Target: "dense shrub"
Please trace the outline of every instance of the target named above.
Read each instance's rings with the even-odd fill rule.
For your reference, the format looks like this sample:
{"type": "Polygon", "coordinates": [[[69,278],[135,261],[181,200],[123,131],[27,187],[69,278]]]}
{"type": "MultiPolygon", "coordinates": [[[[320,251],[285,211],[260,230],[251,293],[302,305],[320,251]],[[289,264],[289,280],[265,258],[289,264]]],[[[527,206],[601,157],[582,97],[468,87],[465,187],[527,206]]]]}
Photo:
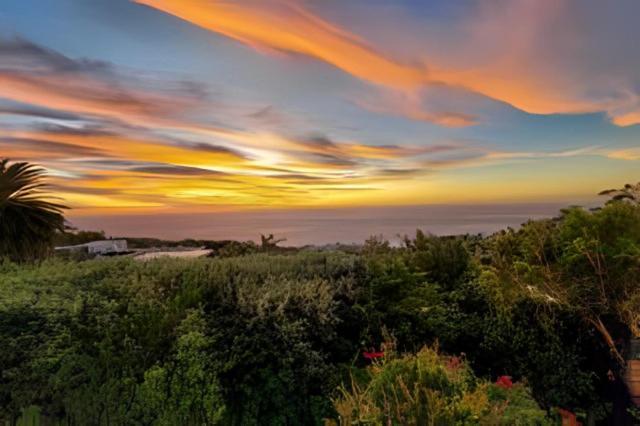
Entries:
{"type": "Polygon", "coordinates": [[[357,259],[348,255],[305,253],[294,256],[255,256],[215,260],[158,260],[141,263],[127,258],[68,263],[59,260],[20,268],[4,263],[0,280],[0,327],[2,375],[0,379],[0,411],[6,420],[16,416],[24,406],[38,405],[45,415],[84,424],[123,424],[132,422],[163,424],[307,424],[331,414],[329,395],[339,382],[338,364],[349,361],[357,349],[357,338],[345,338],[357,333],[358,317],[350,314],[357,259]]]}
{"type": "Polygon", "coordinates": [[[552,424],[545,411],[540,409],[523,384],[514,384],[507,378],[498,384],[493,384],[477,379],[465,361],[456,357],[446,357],[431,349],[425,347],[416,354],[396,358],[392,352],[386,351],[384,360],[367,368],[363,378],[352,380],[351,386],[342,388],[341,396],[333,400],[341,425],[378,425],[455,425],[459,424],[472,425],[543,425],[552,424]]]}
{"type": "MultiPolygon", "coordinates": [[[[438,343],[443,351],[453,354],[464,353],[475,371],[481,376],[494,379],[501,375],[510,375],[517,379],[526,379],[539,403],[546,408],[563,407],[599,418],[605,416],[604,401],[610,400],[608,386],[609,350],[571,306],[552,304],[520,283],[511,272],[521,262],[534,262],[538,255],[533,251],[542,229],[555,224],[554,220],[528,223],[522,230],[500,233],[482,241],[475,258],[452,254],[470,242],[462,238],[444,238],[443,242],[433,243],[437,238],[418,233],[415,240],[407,240],[406,248],[371,250],[366,254],[370,276],[365,282],[366,310],[371,328],[367,338],[372,342],[381,341],[380,329],[383,325],[396,337],[401,351],[416,351],[421,345],[438,343]],[[430,268],[437,271],[450,257],[466,259],[456,274],[426,273],[430,268]]],[[[385,247],[379,241],[376,247],[385,247]]]]}

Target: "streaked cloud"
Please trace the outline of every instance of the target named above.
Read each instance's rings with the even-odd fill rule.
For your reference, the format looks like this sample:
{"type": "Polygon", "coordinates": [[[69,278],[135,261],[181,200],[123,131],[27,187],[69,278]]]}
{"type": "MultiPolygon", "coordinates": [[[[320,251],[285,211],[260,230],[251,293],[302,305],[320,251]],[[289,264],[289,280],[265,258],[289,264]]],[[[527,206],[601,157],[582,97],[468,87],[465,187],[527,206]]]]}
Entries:
{"type": "Polygon", "coordinates": [[[20,113],[27,115],[47,115],[45,111],[50,110],[61,111],[57,114],[85,114],[131,122],[150,124],[168,122],[183,114],[188,110],[202,104],[204,94],[193,84],[187,82],[154,80],[153,76],[146,76],[144,80],[118,70],[108,63],[83,59],[75,60],[56,52],[39,46],[20,38],[0,39],[0,97],[16,102],[36,106],[19,109],[14,108],[4,112],[20,113]]]}
{"type": "Polygon", "coordinates": [[[41,156],[41,158],[57,158],[80,157],[89,157],[104,156],[107,154],[95,148],[81,146],[70,143],[27,137],[3,137],[0,132],[0,146],[3,156],[9,157],[14,159],[25,158],[33,158],[37,156],[41,156]]]}
{"type": "Polygon", "coordinates": [[[270,49],[306,55],[319,59],[362,79],[382,85],[410,89],[420,86],[427,81],[425,70],[411,65],[404,65],[385,56],[366,44],[364,40],[308,11],[298,1],[258,1],[250,0],[239,2],[228,1],[176,0],[136,0],[136,2],[156,8],[207,29],[224,35],[259,49],[270,49]]]}
{"type": "MultiPolygon", "coordinates": [[[[601,112],[607,114],[614,124],[625,126],[640,123],[639,82],[640,76],[635,70],[640,64],[640,54],[631,37],[637,27],[634,17],[640,13],[640,3],[627,0],[617,0],[607,3],[591,0],[565,0],[553,1],[519,0],[515,1],[492,0],[480,3],[455,25],[451,26],[451,33],[463,34],[474,42],[464,46],[441,40],[439,52],[431,57],[433,79],[459,86],[507,103],[526,112],[537,114],[579,114],[601,112]]],[[[429,50],[435,52],[432,42],[429,50]]]]}
{"type": "Polygon", "coordinates": [[[585,155],[603,155],[603,152],[600,147],[594,146],[586,147],[574,149],[546,152],[543,151],[539,152],[494,152],[487,154],[486,158],[492,160],[517,159],[548,158],[564,158],[585,155]]]}
{"type": "Polygon", "coordinates": [[[471,114],[460,112],[441,110],[428,106],[428,101],[425,101],[424,96],[422,91],[418,90],[411,92],[403,92],[388,90],[378,90],[365,97],[361,97],[353,100],[355,104],[366,110],[383,115],[404,117],[413,120],[432,123],[447,127],[465,127],[475,125],[479,123],[479,118],[471,114]]]}
{"type": "Polygon", "coordinates": [[[190,167],[171,165],[148,165],[144,166],[140,166],[129,169],[132,172],[146,173],[151,174],[158,175],[181,176],[201,176],[205,177],[216,176],[226,176],[226,173],[213,170],[202,169],[195,167],[190,167]]]}
{"type": "MultiPolygon", "coordinates": [[[[430,111],[422,108],[416,99],[421,88],[434,84],[466,89],[506,103],[531,114],[577,114],[604,111],[616,125],[625,126],[640,123],[640,80],[636,71],[640,58],[631,40],[615,50],[617,67],[606,68],[616,42],[637,23],[630,17],[640,15],[640,4],[627,0],[619,1],[625,5],[613,11],[610,5],[595,1],[561,0],[554,2],[531,0],[506,1],[491,0],[469,8],[469,13],[440,34],[444,39],[420,39],[420,34],[408,34],[415,46],[412,62],[403,62],[384,52],[392,50],[373,45],[363,37],[322,17],[310,9],[310,5],[298,0],[225,1],[210,0],[134,0],[263,51],[274,50],[308,56],[327,63],[367,82],[397,90],[399,95],[379,105],[363,102],[365,108],[383,113],[401,114],[412,119],[433,122],[447,126],[467,126],[475,123],[474,116],[464,111],[430,111]],[[460,34],[466,34],[471,43],[457,44],[460,34]],[[438,54],[429,54],[419,50],[421,46],[431,52],[438,45],[438,54]],[[607,32],[616,32],[620,36],[612,39],[607,32]]],[[[395,28],[412,28],[405,22],[380,22],[395,28]]]]}
{"type": "Polygon", "coordinates": [[[207,141],[197,126],[189,133],[187,124],[181,130],[182,138],[158,133],[154,129],[124,127],[82,115],[71,120],[40,121],[23,123],[16,128],[0,130],[0,148],[12,158],[37,162],[52,170],[52,180],[55,187],[76,212],[91,211],[108,206],[112,209],[179,208],[189,205],[235,206],[323,203],[330,189],[343,193],[384,190],[389,182],[414,178],[421,173],[413,167],[416,158],[445,155],[452,155],[467,148],[455,143],[426,146],[398,145],[368,145],[352,141],[335,140],[320,133],[305,137],[291,137],[243,132],[216,134],[216,141],[207,141]],[[219,136],[228,136],[229,140],[220,140],[219,136]]]}
{"type": "MultiPolygon", "coordinates": [[[[309,56],[334,66],[364,81],[410,93],[431,82],[427,67],[415,64],[404,64],[378,51],[360,37],[327,21],[307,10],[301,2],[290,0],[273,1],[269,0],[233,2],[226,1],[178,0],[134,0],[138,3],[153,7],[207,29],[244,43],[262,52],[268,52],[272,50],[309,56]]],[[[414,104],[402,105],[402,110],[396,110],[395,114],[403,114],[413,119],[438,123],[447,126],[464,126],[474,124],[474,120],[466,114],[451,112],[434,112],[422,111],[414,104]]],[[[393,107],[389,106],[380,112],[389,112],[393,107]]],[[[371,104],[366,104],[369,109],[376,110],[371,104]]]]}
{"type": "Polygon", "coordinates": [[[0,102],[0,115],[10,115],[32,117],[39,118],[63,120],[75,120],[79,118],[76,115],[60,111],[29,105],[6,101],[4,102],[0,102]]]}

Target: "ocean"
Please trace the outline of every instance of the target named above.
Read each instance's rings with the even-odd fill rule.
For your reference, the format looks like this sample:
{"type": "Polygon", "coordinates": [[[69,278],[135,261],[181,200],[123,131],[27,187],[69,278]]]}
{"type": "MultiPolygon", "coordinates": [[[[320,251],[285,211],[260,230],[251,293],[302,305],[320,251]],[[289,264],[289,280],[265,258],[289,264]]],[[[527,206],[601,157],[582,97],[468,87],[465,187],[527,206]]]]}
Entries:
{"type": "Polygon", "coordinates": [[[539,203],[529,204],[437,205],[281,210],[245,211],[184,214],[171,214],[80,216],[70,218],[71,223],[79,229],[105,231],[107,235],[115,237],[151,237],[176,240],[188,238],[207,239],[260,240],[260,234],[273,234],[279,238],[287,238],[282,245],[299,246],[311,244],[318,245],[338,243],[361,243],[372,235],[381,235],[393,242],[399,241],[399,236],[415,234],[416,228],[437,235],[491,233],[509,227],[517,227],[528,220],[555,216],[567,204],[539,203]]]}

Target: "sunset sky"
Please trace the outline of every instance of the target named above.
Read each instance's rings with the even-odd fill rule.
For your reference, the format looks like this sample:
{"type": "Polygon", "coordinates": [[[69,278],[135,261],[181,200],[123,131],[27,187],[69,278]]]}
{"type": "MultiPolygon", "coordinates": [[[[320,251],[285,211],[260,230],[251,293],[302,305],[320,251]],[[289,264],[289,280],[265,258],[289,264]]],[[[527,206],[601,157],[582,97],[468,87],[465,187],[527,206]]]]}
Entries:
{"type": "Polygon", "coordinates": [[[71,216],[226,211],[265,209],[413,205],[559,202],[568,203],[591,200],[599,190],[640,180],[640,2],[636,0],[458,0],[448,1],[388,0],[5,0],[0,2],[0,157],[37,162],[48,169],[53,191],[73,208],[71,216]]]}

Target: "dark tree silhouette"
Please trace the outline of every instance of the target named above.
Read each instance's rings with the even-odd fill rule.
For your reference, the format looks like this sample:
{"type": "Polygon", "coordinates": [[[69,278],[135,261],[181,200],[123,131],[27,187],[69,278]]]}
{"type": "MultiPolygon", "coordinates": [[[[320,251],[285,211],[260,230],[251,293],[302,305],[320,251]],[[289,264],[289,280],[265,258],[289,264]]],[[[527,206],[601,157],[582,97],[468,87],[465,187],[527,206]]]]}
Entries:
{"type": "Polygon", "coordinates": [[[609,195],[613,197],[608,202],[617,201],[627,201],[636,204],[640,204],[640,182],[634,184],[626,184],[623,188],[619,189],[611,189],[605,190],[600,192],[599,195],[609,195]]]}
{"type": "Polygon", "coordinates": [[[51,249],[54,236],[57,231],[63,231],[65,222],[63,212],[66,207],[51,200],[42,190],[47,186],[44,180],[45,170],[35,165],[24,162],[18,162],[10,164],[8,159],[2,159],[0,163],[0,257],[8,257],[13,260],[19,261],[34,260],[47,254],[51,249]]]}
{"type": "Polygon", "coordinates": [[[267,251],[276,248],[278,243],[286,241],[286,238],[276,239],[275,238],[273,234],[269,234],[268,236],[261,234],[261,249],[265,251],[267,251]]]}

